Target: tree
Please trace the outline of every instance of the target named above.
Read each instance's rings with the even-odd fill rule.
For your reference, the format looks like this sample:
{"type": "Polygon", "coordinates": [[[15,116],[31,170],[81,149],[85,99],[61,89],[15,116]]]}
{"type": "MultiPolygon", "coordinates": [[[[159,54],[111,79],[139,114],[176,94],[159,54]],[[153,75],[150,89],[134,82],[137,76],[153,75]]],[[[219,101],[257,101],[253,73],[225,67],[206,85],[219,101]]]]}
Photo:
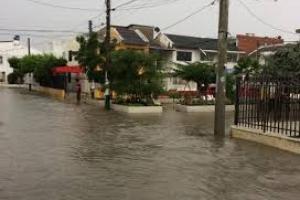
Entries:
{"type": "Polygon", "coordinates": [[[98,80],[102,79],[102,83],[103,81],[103,76],[101,72],[97,71],[96,72],[97,66],[103,65],[105,61],[104,56],[104,51],[103,44],[99,41],[97,33],[93,32],[92,32],[88,38],[86,38],[82,36],[77,37],[77,41],[80,45],[79,51],[77,53],[75,58],[79,63],[81,65],[85,67],[87,71],[88,79],[91,80],[98,80]]]}
{"type": "Polygon", "coordinates": [[[56,58],[54,55],[50,54],[44,54],[42,55],[27,55],[21,58],[19,58],[13,57],[8,60],[13,69],[14,67],[14,74],[10,78],[11,82],[16,82],[17,78],[27,73],[33,73],[33,75],[36,81],[45,86],[51,86],[52,84],[52,71],[53,67],[62,66],[66,65],[67,61],[65,59],[61,58],[56,58]]]}
{"type": "Polygon", "coordinates": [[[161,66],[158,61],[158,56],[151,54],[146,54],[146,53],[128,50],[120,50],[112,52],[112,65],[109,69],[109,73],[111,84],[111,88],[120,96],[128,96],[131,102],[135,103],[140,102],[148,103],[152,99],[152,95],[156,95],[162,93],[162,70],[161,66]]]}
{"type": "Polygon", "coordinates": [[[23,78],[24,74],[21,72],[20,67],[21,59],[16,57],[12,57],[8,59],[8,61],[10,65],[10,67],[14,68],[13,69],[13,72],[8,75],[8,80],[9,84],[18,84],[23,82],[23,78]]]}
{"type": "Polygon", "coordinates": [[[288,75],[292,74],[293,76],[298,75],[300,75],[300,43],[296,44],[290,44],[280,49],[273,55],[268,59],[268,63],[264,72],[269,74],[276,75],[288,75]]]}
{"type": "Polygon", "coordinates": [[[53,55],[49,54],[46,54],[42,55],[34,56],[32,57],[31,55],[31,60],[29,60],[26,56],[25,59],[26,63],[33,63],[33,72],[32,70],[35,80],[38,82],[42,85],[47,86],[51,86],[52,84],[52,71],[53,67],[62,66],[66,65],[67,61],[65,59],[61,58],[57,58],[53,55]]]}
{"type": "Polygon", "coordinates": [[[174,76],[182,79],[188,82],[192,81],[197,83],[197,89],[200,94],[203,84],[205,92],[206,90],[211,83],[215,83],[216,78],[215,69],[213,65],[211,65],[204,63],[203,63],[198,62],[187,65],[178,65],[178,67],[175,71],[174,76]]]}
{"type": "Polygon", "coordinates": [[[9,66],[15,70],[18,70],[19,72],[20,68],[20,65],[21,59],[16,57],[12,57],[8,59],[8,63],[11,65],[9,66]]]}
{"type": "Polygon", "coordinates": [[[254,59],[249,57],[244,57],[240,59],[237,64],[234,68],[234,74],[237,75],[247,75],[245,76],[253,75],[259,73],[262,69],[262,67],[257,60],[254,59]]]}

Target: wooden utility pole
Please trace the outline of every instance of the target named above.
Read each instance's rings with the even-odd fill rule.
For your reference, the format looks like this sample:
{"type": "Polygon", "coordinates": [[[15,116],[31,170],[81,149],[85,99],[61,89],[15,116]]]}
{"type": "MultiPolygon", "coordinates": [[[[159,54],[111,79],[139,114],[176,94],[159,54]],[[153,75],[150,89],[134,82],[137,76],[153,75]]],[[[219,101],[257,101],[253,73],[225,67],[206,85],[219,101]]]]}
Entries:
{"type": "Polygon", "coordinates": [[[29,38],[27,38],[27,43],[28,51],[28,55],[31,55],[31,39],[29,38]]]}
{"type": "Polygon", "coordinates": [[[92,20],[89,20],[88,23],[89,30],[89,34],[91,34],[93,31],[93,25],[92,20]]]}
{"type": "Polygon", "coordinates": [[[224,70],[227,58],[227,48],[228,26],[228,16],[229,4],[229,0],[220,0],[219,24],[218,33],[218,62],[216,71],[217,77],[216,98],[215,113],[215,117],[214,134],[217,136],[225,136],[225,75],[224,70]]]}
{"type": "MultiPolygon", "coordinates": [[[[27,38],[28,55],[30,56],[31,54],[31,39],[29,38],[27,38]]],[[[32,73],[29,73],[29,91],[32,91],[32,73]]]]}
{"type": "Polygon", "coordinates": [[[105,46],[106,50],[105,75],[105,88],[106,86],[105,93],[105,108],[106,110],[110,110],[110,92],[108,74],[108,68],[110,67],[111,63],[111,46],[110,48],[111,32],[110,30],[111,26],[111,0],[106,0],[106,29],[105,46]]]}

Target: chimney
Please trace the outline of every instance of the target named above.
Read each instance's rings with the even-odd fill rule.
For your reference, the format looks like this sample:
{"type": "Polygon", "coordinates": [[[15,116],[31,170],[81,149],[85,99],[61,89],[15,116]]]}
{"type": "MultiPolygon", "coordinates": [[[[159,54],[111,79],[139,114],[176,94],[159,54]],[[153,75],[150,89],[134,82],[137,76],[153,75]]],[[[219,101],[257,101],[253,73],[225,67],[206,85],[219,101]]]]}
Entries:
{"type": "Polygon", "coordinates": [[[15,35],[13,39],[13,44],[16,46],[20,45],[20,35],[15,35]]]}

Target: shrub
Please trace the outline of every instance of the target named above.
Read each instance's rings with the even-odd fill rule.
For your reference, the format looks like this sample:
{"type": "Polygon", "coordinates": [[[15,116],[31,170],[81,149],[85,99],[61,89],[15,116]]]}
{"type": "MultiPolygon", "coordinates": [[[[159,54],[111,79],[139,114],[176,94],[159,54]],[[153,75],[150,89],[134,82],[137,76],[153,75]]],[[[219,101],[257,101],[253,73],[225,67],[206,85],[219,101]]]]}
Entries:
{"type": "Polygon", "coordinates": [[[22,84],[23,82],[23,74],[19,72],[12,72],[14,73],[10,73],[7,78],[8,78],[8,83],[11,84],[22,84]]]}

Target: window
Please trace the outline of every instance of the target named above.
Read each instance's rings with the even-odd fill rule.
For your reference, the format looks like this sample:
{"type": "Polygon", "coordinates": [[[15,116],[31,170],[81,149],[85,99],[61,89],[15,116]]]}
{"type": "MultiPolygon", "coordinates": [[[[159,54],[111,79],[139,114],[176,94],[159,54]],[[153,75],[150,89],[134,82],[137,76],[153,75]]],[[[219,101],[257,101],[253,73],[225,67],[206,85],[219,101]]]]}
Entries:
{"type": "Polygon", "coordinates": [[[3,56],[0,55],[0,64],[3,64],[3,56]]]}
{"type": "Polygon", "coordinates": [[[177,52],[177,61],[192,61],[192,52],[178,51],[177,52]]]}

